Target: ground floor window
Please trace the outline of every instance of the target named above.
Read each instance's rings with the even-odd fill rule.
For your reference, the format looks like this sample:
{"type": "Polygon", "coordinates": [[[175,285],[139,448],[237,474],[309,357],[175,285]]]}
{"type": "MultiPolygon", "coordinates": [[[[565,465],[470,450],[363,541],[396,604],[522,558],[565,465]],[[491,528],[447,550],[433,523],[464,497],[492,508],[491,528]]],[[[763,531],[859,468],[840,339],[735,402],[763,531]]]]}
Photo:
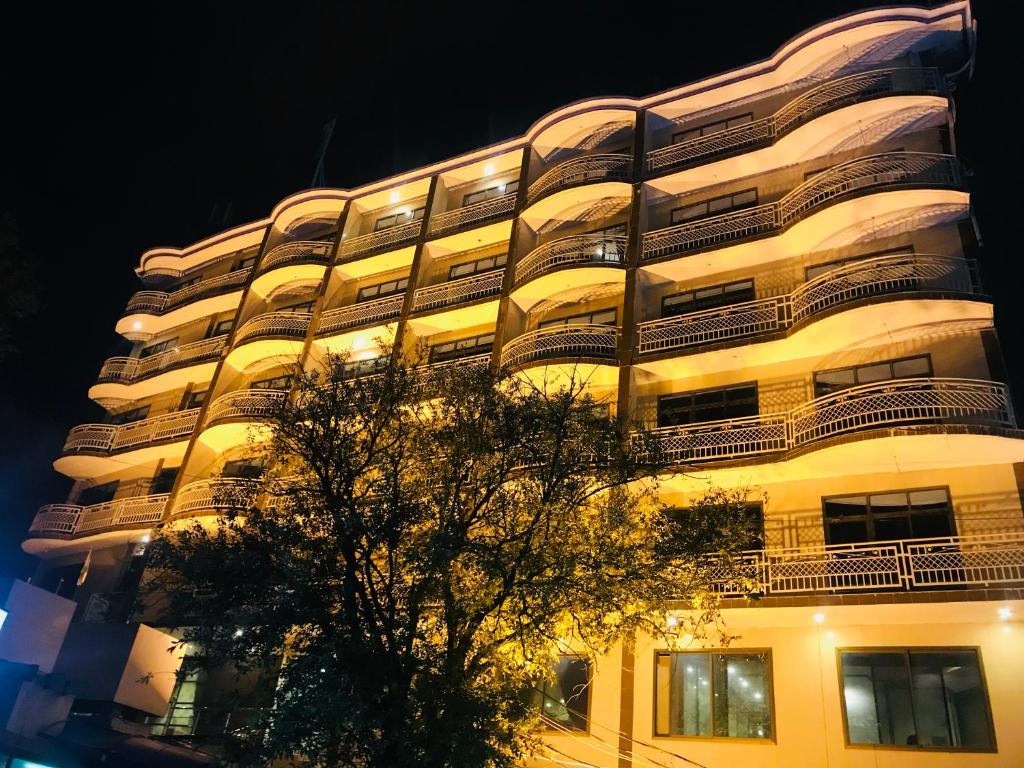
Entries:
{"type": "Polygon", "coordinates": [[[657,653],[656,670],[655,733],[660,736],[718,737],[769,739],[773,736],[771,704],[772,688],[770,651],[716,651],[708,653],[657,653]]]}
{"type": "Polygon", "coordinates": [[[567,655],[559,658],[556,666],[553,680],[546,680],[536,686],[534,699],[546,724],[557,730],[588,731],[588,726],[591,667],[590,661],[584,657],[567,655]]]}
{"type": "Polygon", "coordinates": [[[954,649],[892,649],[869,651],[852,650],[840,652],[844,720],[849,744],[888,745],[945,750],[957,749],[983,751],[995,748],[990,710],[978,650],[971,648],[954,649]]]}

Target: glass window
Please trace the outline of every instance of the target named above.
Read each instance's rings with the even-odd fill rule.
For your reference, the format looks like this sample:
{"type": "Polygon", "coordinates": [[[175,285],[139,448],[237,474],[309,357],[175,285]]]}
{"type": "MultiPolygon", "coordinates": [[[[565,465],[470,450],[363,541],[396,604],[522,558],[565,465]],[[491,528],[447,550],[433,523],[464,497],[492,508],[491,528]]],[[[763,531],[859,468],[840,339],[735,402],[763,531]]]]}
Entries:
{"type": "Polygon", "coordinates": [[[544,719],[551,727],[561,730],[588,731],[589,689],[591,665],[587,659],[575,656],[562,656],[557,663],[553,681],[545,680],[537,689],[536,701],[544,719]]]}
{"type": "Polygon", "coordinates": [[[680,207],[672,210],[670,216],[671,225],[708,216],[716,215],[756,205],[757,201],[757,188],[751,188],[680,207]]]}
{"type": "Polygon", "coordinates": [[[823,507],[826,541],[830,544],[840,544],[920,538],[946,537],[955,535],[954,519],[948,491],[945,487],[910,491],[899,491],[862,495],[851,495],[823,498],[823,507]]]}
{"type": "Polygon", "coordinates": [[[209,390],[200,390],[189,393],[182,406],[182,410],[187,410],[200,407],[204,404],[209,390]]]}
{"type": "Polygon", "coordinates": [[[174,338],[155,343],[142,348],[139,353],[139,359],[144,359],[156,355],[173,348],[177,342],[177,338],[174,338]]]}
{"type": "Polygon", "coordinates": [[[302,313],[307,314],[312,312],[314,302],[312,301],[303,302],[281,307],[278,311],[283,312],[302,313]]]}
{"type": "Polygon", "coordinates": [[[462,205],[463,207],[488,200],[497,198],[517,192],[519,184],[519,180],[514,180],[474,192],[464,194],[462,205]]]}
{"type": "Polygon", "coordinates": [[[341,371],[341,379],[346,380],[359,378],[381,372],[386,368],[388,358],[383,356],[376,357],[362,360],[350,360],[344,361],[341,371]]]}
{"type": "Polygon", "coordinates": [[[477,274],[485,273],[503,267],[507,264],[508,254],[504,253],[497,255],[466,262],[449,267],[448,279],[451,280],[477,274]]]}
{"type": "Polygon", "coordinates": [[[675,144],[716,133],[752,122],[754,117],[751,111],[743,114],[677,132],[672,135],[671,143],[675,144]]]}
{"type": "Polygon", "coordinates": [[[361,303],[403,293],[406,289],[409,281],[408,277],[404,277],[391,280],[381,283],[360,288],[357,294],[356,303],[361,303]]]}
{"type": "Polygon", "coordinates": [[[932,373],[930,355],[921,355],[913,357],[867,364],[840,369],[818,372],[814,374],[815,397],[822,397],[854,386],[888,380],[906,378],[930,377],[932,373]]]}
{"type": "Polygon", "coordinates": [[[111,482],[95,485],[83,489],[78,493],[77,503],[82,506],[88,506],[101,503],[112,500],[118,488],[119,481],[111,481],[111,482]]]}
{"type": "Polygon", "coordinates": [[[490,352],[493,348],[494,332],[481,335],[442,343],[431,346],[429,357],[431,363],[457,359],[490,352]]]}
{"type": "Polygon", "coordinates": [[[151,406],[148,404],[114,414],[108,414],[107,423],[118,425],[128,424],[144,420],[148,415],[151,406]]]}
{"type": "Polygon", "coordinates": [[[221,476],[227,478],[242,478],[255,479],[261,477],[263,473],[263,466],[255,461],[248,459],[240,459],[226,462],[221,472],[221,476]]]}
{"type": "Polygon", "coordinates": [[[655,725],[656,735],[772,739],[771,697],[772,693],[770,652],[717,651],[709,653],[685,652],[679,653],[661,652],[656,655],[656,680],[655,725]]]}
{"type": "Polygon", "coordinates": [[[425,207],[420,207],[413,210],[388,214],[377,219],[374,225],[374,232],[388,229],[422,219],[425,211],[425,207]]]}
{"type": "Polygon", "coordinates": [[[234,325],[234,318],[226,318],[215,323],[207,337],[212,338],[230,333],[234,325]]]}
{"type": "Polygon", "coordinates": [[[170,493],[179,470],[179,466],[170,468],[163,468],[154,476],[150,484],[150,494],[170,493]]]}
{"type": "Polygon", "coordinates": [[[658,427],[691,424],[757,415],[759,411],[756,381],[727,387],[662,396],[658,400],[658,427]]]}
{"type": "Polygon", "coordinates": [[[231,271],[235,271],[245,269],[251,269],[256,261],[257,255],[254,251],[247,253],[243,253],[234,264],[231,271]]]}
{"type": "Polygon", "coordinates": [[[568,325],[615,325],[617,317],[617,310],[613,308],[594,312],[543,321],[538,324],[538,329],[568,325]]]}
{"type": "Polygon", "coordinates": [[[666,296],[662,298],[662,317],[676,316],[713,308],[755,300],[754,280],[742,280],[723,284],[696,289],[666,296]]]}
{"type": "Polygon", "coordinates": [[[840,259],[816,265],[810,266],[805,268],[805,280],[809,281],[816,277],[839,267],[859,261],[882,256],[909,255],[913,255],[914,251],[909,247],[897,248],[840,259]]]}
{"type": "Polygon", "coordinates": [[[261,379],[252,382],[249,388],[260,390],[289,390],[291,385],[292,375],[285,375],[261,379]]]}
{"type": "Polygon", "coordinates": [[[994,746],[989,705],[978,652],[974,649],[914,650],[893,649],[882,651],[844,651],[840,652],[846,734],[849,744],[895,745],[929,749],[993,750],[994,746]]]}

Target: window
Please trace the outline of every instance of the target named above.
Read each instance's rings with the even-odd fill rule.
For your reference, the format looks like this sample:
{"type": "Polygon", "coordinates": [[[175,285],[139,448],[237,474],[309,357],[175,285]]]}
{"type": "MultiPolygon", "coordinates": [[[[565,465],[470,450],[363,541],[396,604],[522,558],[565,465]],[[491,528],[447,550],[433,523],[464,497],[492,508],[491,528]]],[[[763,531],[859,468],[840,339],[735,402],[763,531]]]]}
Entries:
{"type": "Polygon", "coordinates": [[[179,470],[179,467],[161,469],[153,478],[150,484],[150,493],[155,494],[170,493],[179,470]]]}
{"type": "Polygon", "coordinates": [[[245,459],[226,461],[220,476],[227,478],[240,478],[255,479],[261,477],[264,470],[262,465],[252,460],[245,459]]]}
{"type": "Polygon", "coordinates": [[[307,314],[312,312],[314,302],[312,300],[282,307],[277,311],[284,312],[302,313],[307,314]]]}
{"type": "Polygon", "coordinates": [[[902,255],[913,255],[913,248],[896,248],[883,251],[840,259],[816,265],[810,266],[805,268],[805,280],[809,281],[820,275],[842,266],[859,261],[881,256],[902,255]]]}
{"type": "Polygon", "coordinates": [[[718,651],[709,653],[680,653],[660,652],[656,656],[655,734],[661,736],[726,737],[732,738],[769,739],[773,736],[771,704],[772,688],[770,652],[765,651],[718,651]]]}
{"type": "Polygon", "coordinates": [[[480,335],[430,346],[429,363],[441,362],[490,352],[493,347],[494,333],[480,335]]]}
{"type": "Polygon", "coordinates": [[[392,213],[381,217],[376,220],[374,227],[375,232],[381,231],[422,219],[424,215],[425,207],[421,207],[410,211],[392,213]]]}
{"type": "Polygon", "coordinates": [[[873,363],[814,373],[814,383],[815,397],[820,397],[844,390],[858,385],[902,378],[931,377],[932,373],[930,355],[922,355],[902,359],[873,363]]]}
{"type": "Polygon", "coordinates": [[[106,502],[112,500],[119,485],[119,481],[112,481],[107,483],[96,485],[82,489],[78,495],[77,503],[82,506],[88,506],[106,502]]]}
{"type": "Polygon", "coordinates": [[[234,318],[226,318],[215,323],[206,338],[213,338],[230,333],[234,325],[234,318]]]}
{"type": "Polygon", "coordinates": [[[670,216],[671,224],[675,224],[753,206],[757,204],[757,188],[751,188],[673,209],[670,216]]]}
{"type": "Polygon", "coordinates": [[[448,280],[466,277],[475,274],[485,273],[503,267],[507,264],[508,254],[503,253],[497,255],[478,259],[451,266],[448,272],[448,280]]]}
{"type": "Polygon", "coordinates": [[[944,487],[918,490],[889,492],[865,495],[848,495],[823,498],[823,507],[826,541],[830,544],[841,544],[876,541],[886,541],[917,538],[944,537],[955,535],[954,519],[948,491],[944,487]]]}
{"type": "Polygon", "coordinates": [[[151,406],[147,405],[141,406],[114,414],[108,414],[107,423],[117,425],[129,424],[143,420],[147,417],[151,406]]]}
{"type": "Polygon", "coordinates": [[[187,410],[201,407],[205,402],[208,394],[208,390],[200,390],[196,391],[192,391],[185,399],[181,409],[183,410],[187,410]]]}
{"type": "Polygon", "coordinates": [[[587,731],[589,711],[589,687],[591,672],[591,664],[587,659],[575,656],[562,656],[557,662],[553,681],[545,680],[539,684],[535,690],[534,698],[543,718],[550,727],[560,730],[587,731]]]}
{"type": "Polygon", "coordinates": [[[755,297],[753,280],[742,280],[729,283],[701,288],[662,297],[662,317],[676,316],[713,308],[744,302],[752,301],[755,297]]]}
{"type": "Polygon", "coordinates": [[[361,360],[350,360],[344,361],[341,371],[341,380],[347,380],[354,379],[382,372],[386,367],[389,358],[382,356],[361,360]]]}
{"type": "Polygon", "coordinates": [[[657,407],[658,413],[657,422],[659,427],[693,424],[741,417],[754,416],[759,413],[757,386],[755,382],[719,388],[663,396],[659,397],[657,407]]]}
{"type": "Polygon", "coordinates": [[[156,355],[173,348],[177,342],[177,338],[174,338],[152,344],[141,349],[138,356],[140,360],[156,355]]]}
{"type": "Polygon", "coordinates": [[[192,734],[196,725],[198,712],[197,704],[202,687],[199,669],[182,669],[172,693],[166,714],[149,721],[152,725],[151,734],[159,736],[187,736],[192,734]]]}
{"type": "Polygon", "coordinates": [[[843,710],[848,744],[889,745],[925,749],[982,751],[995,749],[990,709],[978,650],[969,648],[954,649],[901,649],[840,652],[843,710]]]}
{"type": "MultiPolygon", "coordinates": [[[[741,550],[759,550],[764,548],[764,520],[763,501],[749,501],[744,504],[744,514],[746,525],[746,531],[749,535],[749,539],[742,545],[741,550]]],[[[701,508],[685,507],[666,508],[665,513],[672,520],[673,525],[692,534],[703,529],[695,517],[703,512],[701,508]]],[[[713,541],[707,543],[713,546],[713,541]]]]}
{"type": "Polygon", "coordinates": [[[463,207],[488,200],[497,198],[517,192],[519,185],[519,180],[514,180],[494,186],[473,192],[464,195],[462,205],[463,207]]]}
{"type": "Polygon", "coordinates": [[[280,376],[262,379],[254,381],[250,384],[250,389],[261,390],[289,390],[291,385],[292,376],[288,374],[280,376]]]}
{"type": "Polygon", "coordinates": [[[752,111],[743,114],[673,133],[671,143],[676,144],[696,138],[709,135],[750,123],[753,119],[752,111]]]}
{"type": "Polygon", "coordinates": [[[251,269],[255,263],[257,258],[257,251],[255,250],[241,252],[234,264],[231,271],[234,271],[244,269],[251,269]]]}
{"type": "Polygon", "coordinates": [[[382,283],[360,288],[357,294],[356,303],[364,302],[398,294],[404,292],[408,285],[409,277],[405,277],[395,279],[382,283]]]}
{"type": "Polygon", "coordinates": [[[538,324],[539,329],[561,326],[574,325],[615,325],[617,317],[617,310],[613,308],[594,312],[543,321],[538,324]]]}

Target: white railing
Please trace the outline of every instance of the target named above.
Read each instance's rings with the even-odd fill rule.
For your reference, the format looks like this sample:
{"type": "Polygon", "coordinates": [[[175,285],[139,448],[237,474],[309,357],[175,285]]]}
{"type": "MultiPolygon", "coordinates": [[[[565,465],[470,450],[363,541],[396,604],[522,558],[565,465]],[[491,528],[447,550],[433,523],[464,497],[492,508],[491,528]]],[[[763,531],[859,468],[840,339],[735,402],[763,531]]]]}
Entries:
{"type": "Polygon", "coordinates": [[[503,346],[501,359],[502,365],[515,367],[537,360],[557,358],[591,358],[614,359],[617,351],[618,330],[615,326],[596,324],[579,324],[553,327],[535,330],[512,340],[503,346]]]}
{"type": "Polygon", "coordinates": [[[250,268],[237,270],[193,284],[169,293],[156,291],[141,291],[134,294],[129,301],[124,314],[138,313],[159,314],[196,300],[242,288],[249,276],[250,268]]]}
{"type": "Polygon", "coordinates": [[[892,380],[857,386],[811,401],[786,412],[651,429],[668,461],[679,463],[746,458],[796,449],[837,436],[870,429],[922,425],[953,425],[1013,428],[1015,424],[1006,384],[968,379],[916,378],[892,380]]]}
{"type": "Polygon", "coordinates": [[[414,295],[413,311],[418,311],[457,304],[471,301],[500,293],[505,270],[499,269],[480,275],[476,275],[428,287],[417,289],[414,295]]]}
{"type": "Polygon", "coordinates": [[[140,380],[172,368],[204,362],[219,357],[226,344],[227,336],[222,335],[217,337],[206,339],[169,350],[143,359],[128,357],[113,357],[105,361],[98,376],[98,382],[114,382],[129,383],[140,380]]]}
{"type": "Polygon", "coordinates": [[[422,221],[413,221],[408,223],[383,230],[343,240],[339,250],[339,258],[348,260],[353,257],[402,245],[416,238],[421,230],[422,221]]]}
{"type": "Polygon", "coordinates": [[[715,216],[698,219],[643,234],[642,259],[650,259],[710,247],[737,240],[781,231],[812,212],[841,200],[886,189],[912,187],[963,188],[962,170],[956,158],[950,155],[915,152],[890,152],[859,158],[842,163],[813,176],[777,201],[715,216]]]}
{"type": "Polygon", "coordinates": [[[627,154],[595,154],[570,159],[550,169],[530,185],[527,196],[529,205],[546,193],[565,187],[585,182],[598,180],[629,181],[632,175],[633,157],[627,154]]]}
{"type": "Polygon", "coordinates": [[[309,325],[312,315],[308,313],[300,312],[281,311],[267,313],[256,316],[247,321],[238,329],[234,341],[235,345],[257,338],[270,337],[300,338],[304,337],[309,325]]]}
{"type": "Polygon", "coordinates": [[[205,424],[209,425],[216,421],[226,419],[236,419],[253,420],[271,417],[279,411],[288,397],[288,391],[263,389],[249,389],[227,393],[218,398],[211,403],[207,411],[205,424]]]}
{"type": "Polygon", "coordinates": [[[321,336],[356,327],[378,323],[394,319],[400,316],[404,299],[404,295],[396,295],[385,298],[326,311],[321,316],[316,335],[321,336]]]}
{"type": "Polygon", "coordinates": [[[483,353],[458,358],[430,363],[417,367],[416,371],[422,375],[427,376],[434,372],[457,367],[471,367],[486,366],[490,364],[491,358],[491,353],[483,353]]]}
{"type": "Polygon", "coordinates": [[[106,529],[147,527],[161,521],[169,494],[154,495],[128,497],[87,506],[64,504],[45,505],[37,513],[29,529],[29,533],[57,534],[71,537],[106,529]]]}
{"type": "Polygon", "coordinates": [[[785,331],[830,308],[873,297],[914,292],[972,294],[978,290],[973,263],[961,258],[916,254],[900,254],[866,259],[837,267],[801,285],[789,295],[738,303],[718,308],[640,323],[638,327],[638,352],[642,354],[699,346],[761,334],[785,331]]]}
{"type": "Polygon", "coordinates": [[[187,437],[192,434],[196,426],[200,409],[196,408],[167,414],[122,425],[98,424],[79,425],[70,430],[63,449],[63,454],[92,453],[113,453],[148,444],[187,437]]]}
{"type": "Polygon", "coordinates": [[[770,116],[708,135],[696,137],[649,152],[646,159],[648,170],[659,171],[707,161],[721,156],[768,146],[796,128],[817,117],[844,107],[883,97],[906,94],[919,95],[939,95],[944,92],[943,79],[936,69],[893,68],[858,73],[824,83],[801,94],[770,116]]]}
{"type": "Polygon", "coordinates": [[[329,241],[296,241],[283,244],[274,248],[263,257],[259,266],[259,273],[263,274],[273,269],[290,263],[305,262],[320,264],[325,264],[329,261],[333,243],[329,241]]]}
{"type": "Polygon", "coordinates": [[[435,215],[431,219],[428,230],[430,234],[435,235],[455,231],[472,224],[477,224],[503,217],[509,214],[514,210],[517,194],[513,192],[494,198],[476,203],[435,215]]]}
{"type": "Polygon", "coordinates": [[[260,481],[241,478],[212,478],[193,482],[182,487],[178,492],[173,509],[173,516],[193,514],[213,514],[233,509],[243,509],[252,505],[260,495],[260,481]]]}
{"type": "Polygon", "coordinates": [[[585,234],[557,239],[540,246],[529,253],[515,265],[515,283],[517,287],[538,276],[566,266],[582,266],[587,265],[623,267],[626,259],[627,239],[624,235],[585,234]]]}

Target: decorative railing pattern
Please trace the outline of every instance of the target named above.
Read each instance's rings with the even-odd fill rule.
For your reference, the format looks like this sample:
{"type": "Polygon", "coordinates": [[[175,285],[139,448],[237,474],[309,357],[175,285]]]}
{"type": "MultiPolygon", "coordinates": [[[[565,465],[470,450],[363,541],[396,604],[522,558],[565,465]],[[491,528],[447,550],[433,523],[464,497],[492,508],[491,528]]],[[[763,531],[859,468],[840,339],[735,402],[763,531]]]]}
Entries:
{"type": "Polygon", "coordinates": [[[283,244],[274,248],[263,257],[259,266],[259,274],[263,274],[278,267],[293,263],[304,263],[327,264],[330,259],[333,242],[329,241],[296,241],[283,244]]]}
{"type": "Polygon", "coordinates": [[[813,400],[787,412],[659,428],[651,431],[669,460],[678,463],[747,458],[792,450],[837,436],[875,428],[927,425],[973,425],[1012,429],[1015,424],[1007,389],[1003,383],[966,379],[916,378],[894,380],[857,386],[813,400]]]}
{"type": "Polygon", "coordinates": [[[962,168],[954,156],[916,152],[891,152],[859,158],[842,163],[813,176],[777,201],[715,216],[698,219],[643,234],[642,258],[646,260],[711,247],[746,238],[765,235],[783,230],[812,212],[845,199],[887,189],[914,187],[963,188],[962,168]]]}
{"type": "Polygon", "coordinates": [[[784,331],[816,315],[834,307],[872,297],[917,292],[934,292],[972,294],[978,291],[978,283],[973,263],[961,258],[916,254],[900,254],[866,259],[837,267],[799,286],[792,294],[739,303],[703,311],[645,322],[638,325],[638,350],[641,355],[673,349],[691,348],[760,334],[784,331]]]}
{"type": "Polygon", "coordinates": [[[661,172],[697,164],[743,151],[749,151],[771,145],[781,137],[813,119],[845,107],[871,100],[895,95],[940,95],[944,93],[944,80],[935,69],[893,68],[858,73],[824,83],[799,95],[771,116],[704,136],[696,137],[647,153],[646,164],[650,171],[661,172]]]}
{"type": "Polygon", "coordinates": [[[141,291],[134,294],[129,301],[124,314],[140,313],[149,314],[160,314],[196,300],[237,290],[241,290],[249,276],[250,268],[235,270],[235,271],[190,285],[169,293],[157,291],[141,291]]]}
{"type": "Polygon", "coordinates": [[[63,449],[63,454],[96,453],[114,453],[148,444],[188,437],[195,429],[200,409],[196,408],[167,414],[122,425],[100,424],[86,424],[77,426],[70,430],[63,449]]]}
{"type": "Polygon", "coordinates": [[[233,509],[243,509],[253,505],[259,497],[260,485],[259,481],[243,478],[212,478],[189,483],[179,490],[173,509],[173,517],[191,514],[213,514],[233,509]]]}
{"type": "Polygon", "coordinates": [[[392,320],[400,316],[404,299],[403,295],[396,295],[373,301],[365,302],[323,312],[315,335],[322,336],[348,329],[392,320]]]}
{"type": "Polygon", "coordinates": [[[540,246],[529,253],[518,262],[515,269],[515,287],[521,286],[536,277],[566,266],[581,266],[585,265],[623,267],[626,259],[627,239],[624,235],[585,234],[557,239],[540,246]]]}
{"type": "Polygon", "coordinates": [[[594,324],[579,324],[553,327],[535,330],[512,340],[503,347],[501,360],[503,365],[515,367],[537,360],[556,358],[593,358],[614,359],[616,355],[618,335],[618,330],[615,326],[594,324]]]}
{"type": "Polygon", "coordinates": [[[429,226],[428,231],[431,235],[438,235],[453,232],[468,226],[480,224],[507,216],[514,210],[517,194],[513,192],[499,197],[486,200],[432,216],[429,226]]]}
{"type": "Polygon", "coordinates": [[[258,338],[271,337],[300,338],[304,337],[312,317],[310,313],[282,311],[262,314],[252,318],[244,323],[238,330],[234,341],[235,345],[258,338]]]}
{"type": "Polygon", "coordinates": [[[406,224],[393,227],[383,230],[343,240],[339,250],[339,258],[345,260],[358,256],[403,245],[417,237],[421,228],[421,221],[413,221],[406,224]]]}
{"type": "Polygon", "coordinates": [[[230,419],[238,419],[253,420],[270,417],[279,411],[287,399],[288,391],[263,389],[249,389],[227,393],[218,398],[211,403],[207,411],[205,424],[209,425],[219,420],[230,419]]]}
{"type": "Polygon", "coordinates": [[[414,295],[413,311],[419,311],[458,304],[471,301],[500,293],[505,269],[499,269],[480,275],[476,275],[423,288],[417,289],[414,295]]]}
{"type": "Polygon", "coordinates": [[[88,506],[65,504],[55,504],[42,507],[37,513],[29,529],[29,533],[44,534],[55,534],[67,537],[72,537],[107,529],[147,527],[160,521],[164,512],[169,494],[156,494],[144,496],[126,497],[88,506]]]}
{"type": "Polygon", "coordinates": [[[114,382],[129,383],[152,376],[172,368],[204,362],[218,358],[225,347],[227,336],[223,335],[189,344],[142,359],[129,357],[114,357],[107,360],[102,367],[98,377],[98,383],[114,382]]]}
{"type": "Polygon", "coordinates": [[[562,188],[586,182],[599,180],[608,181],[630,181],[632,174],[633,157],[626,154],[596,154],[586,155],[568,160],[550,169],[530,185],[526,199],[530,205],[545,194],[562,188]]]}

